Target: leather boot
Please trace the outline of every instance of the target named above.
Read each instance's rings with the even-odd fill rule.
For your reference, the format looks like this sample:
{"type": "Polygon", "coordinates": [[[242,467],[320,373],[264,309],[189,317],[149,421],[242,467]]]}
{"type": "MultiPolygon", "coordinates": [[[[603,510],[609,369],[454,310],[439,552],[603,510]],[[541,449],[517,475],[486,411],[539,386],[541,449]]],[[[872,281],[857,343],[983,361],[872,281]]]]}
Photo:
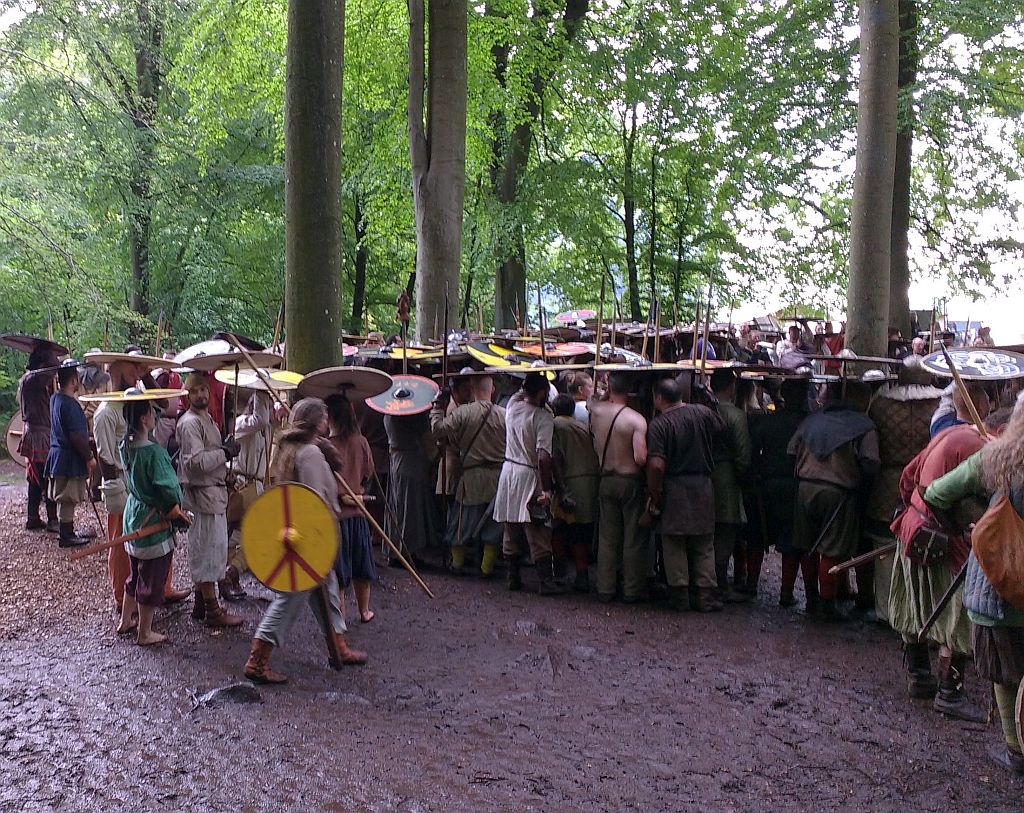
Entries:
{"type": "Polygon", "coordinates": [[[174,604],[183,601],[192,594],[192,590],[183,588],[179,590],[173,589],[169,592],[165,592],[164,599],[164,604],[174,604]]]}
{"type": "Polygon", "coordinates": [[[253,638],[250,653],[244,667],[244,676],[257,684],[282,684],[287,682],[288,677],[270,670],[269,661],[273,648],[271,644],[263,640],[253,638]]]}
{"type": "Polygon", "coordinates": [[[565,585],[557,581],[554,576],[552,557],[548,556],[536,559],[536,564],[539,580],[538,593],[541,595],[556,595],[563,594],[567,591],[565,585]]]}
{"type": "Polygon", "coordinates": [[[722,611],[724,604],[717,598],[717,588],[699,588],[695,599],[691,598],[690,606],[693,610],[706,613],[722,611]]]}
{"type": "Polygon", "coordinates": [[[830,599],[818,599],[818,613],[822,619],[829,622],[844,623],[851,620],[848,612],[842,607],[837,599],[834,598],[830,599]]]}
{"type": "Polygon", "coordinates": [[[690,610],[689,594],[689,590],[688,586],[670,586],[668,589],[668,606],[671,610],[683,612],[690,610]]]}
{"type": "Polygon", "coordinates": [[[366,664],[368,657],[366,653],[361,651],[351,649],[348,645],[343,633],[335,633],[334,635],[337,648],[340,659],[340,663],[336,663],[332,658],[328,660],[332,669],[339,669],[344,665],[362,665],[366,664]]]}
{"type": "Polygon", "coordinates": [[[40,518],[40,509],[42,502],[41,487],[29,481],[28,490],[27,521],[26,519],[25,530],[41,530],[46,528],[46,523],[40,518]]]}
{"type": "Polygon", "coordinates": [[[951,656],[940,656],[940,670],[938,692],[933,702],[933,707],[944,715],[969,722],[978,723],[987,723],[987,716],[983,710],[969,700],[963,693],[963,676],[966,668],[967,656],[958,653],[951,656]]]}
{"type": "Polygon", "coordinates": [[[56,501],[46,499],[45,502],[45,509],[47,517],[46,524],[46,531],[52,533],[59,533],[60,525],[57,515],[56,501]]]}
{"type": "Polygon", "coordinates": [[[240,575],[237,569],[230,564],[226,569],[224,578],[218,581],[218,590],[222,600],[231,602],[238,601],[246,597],[248,593],[240,586],[240,575]]]}
{"type": "Polygon", "coordinates": [[[212,598],[208,597],[204,597],[205,609],[205,626],[209,628],[234,627],[241,626],[244,622],[244,618],[232,615],[227,612],[225,608],[220,605],[215,595],[212,598]]]}
{"type": "Polygon", "coordinates": [[[904,662],[909,674],[909,694],[912,699],[931,699],[935,697],[938,687],[937,681],[932,672],[928,651],[927,643],[904,642],[904,662]]]}
{"type": "Polygon", "coordinates": [[[89,539],[81,536],[76,535],[73,523],[59,523],[59,529],[58,546],[62,548],[80,547],[89,543],[89,539]]]}
{"type": "Polygon", "coordinates": [[[521,574],[521,556],[517,555],[509,556],[508,563],[508,575],[507,586],[509,591],[517,591],[522,589],[523,585],[521,574]]]}
{"type": "Polygon", "coordinates": [[[196,620],[203,620],[206,616],[206,606],[201,592],[197,585],[197,587],[194,591],[194,603],[191,615],[192,618],[196,620]]]}

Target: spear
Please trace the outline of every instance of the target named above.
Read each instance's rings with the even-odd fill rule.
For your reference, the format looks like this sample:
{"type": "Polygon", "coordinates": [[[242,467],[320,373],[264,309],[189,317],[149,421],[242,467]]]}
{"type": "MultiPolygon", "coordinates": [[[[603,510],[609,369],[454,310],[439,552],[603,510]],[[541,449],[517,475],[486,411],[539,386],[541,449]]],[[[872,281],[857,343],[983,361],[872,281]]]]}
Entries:
{"type": "Polygon", "coordinates": [[[710,323],[711,307],[711,302],[713,286],[713,270],[709,270],[709,284],[707,302],[704,321],[704,325],[702,343],[701,374],[704,381],[707,377],[707,366],[708,344],[710,323]]]}
{"type": "Polygon", "coordinates": [[[601,282],[598,318],[595,342],[596,340],[595,366],[601,364],[601,347],[603,335],[603,318],[606,288],[606,279],[602,273],[601,282]]]}
{"type": "Polygon", "coordinates": [[[660,300],[655,300],[655,314],[654,325],[655,329],[654,342],[654,363],[658,363],[660,354],[660,340],[661,318],[661,304],[660,300]]]}
{"type": "Polygon", "coordinates": [[[696,367],[697,357],[697,349],[701,311],[701,303],[695,298],[695,310],[693,328],[693,338],[691,350],[691,361],[696,367]]]}
{"type": "Polygon", "coordinates": [[[162,336],[164,319],[164,313],[162,308],[158,317],[158,322],[155,343],[154,356],[159,357],[160,355],[160,348],[162,336]]]}
{"type": "Polygon", "coordinates": [[[276,353],[279,352],[280,344],[280,338],[284,317],[284,311],[285,303],[283,299],[282,300],[279,309],[279,311],[275,326],[272,345],[272,352],[276,353]]]}
{"type": "Polygon", "coordinates": [[[544,314],[541,299],[541,284],[538,283],[537,293],[538,311],[540,337],[542,361],[546,367],[548,363],[546,349],[544,331],[544,314]]]}
{"type": "Polygon", "coordinates": [[[967,389],[945,346],[941,346],[941,350],[951,374],[974,424],[982,438],[987,439],[989,437],[983,422],[972,399],[971,399],[967,389]]]}

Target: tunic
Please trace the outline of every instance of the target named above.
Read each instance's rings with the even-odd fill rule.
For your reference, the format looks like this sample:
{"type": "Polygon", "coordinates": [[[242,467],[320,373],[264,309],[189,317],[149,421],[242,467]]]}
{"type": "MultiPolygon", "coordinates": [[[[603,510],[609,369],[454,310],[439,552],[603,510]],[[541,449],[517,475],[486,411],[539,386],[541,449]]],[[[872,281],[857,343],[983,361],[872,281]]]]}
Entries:
{"type": "Polygon", "coordinates": [[[546,408],[535,406],[528,402],[526,395],[520,390],[510,400],[505,414],[506,434],[506,456],[500,474],[493,516],[496,522],[530,523],[529,503],[540,493],[541,485],[538,467],[539,452],[543,450],[551,455],[554,417],[546,408]]]}
{"type": "Polygon", "coordinates": [[[227,471],[226,458],[221,446],[220,431],[207,412],[198,412],[190,408],[179,420],[176,426],[175,433],[179,448],[179,477],[181,481],[186,505],[198,514],[223,514],[227,506],[227,493],[225,481],[227,471]]]}
{"type": "Polygon", "coordinates": [[[665,460],[663,510],[660,521],[660,529],[663,534],[691,536],[714,534],[715,518],[714,488],[710,477],[714,467],[713,444],[717,435],[726,431],[726,422],[719,413],[702,405],[686,404],[656,416],[647,431],[648,458],[659,457],[665,460]]]}
{"type": "Polygon", "coordinates": [[[429,432],[429,417],[425,412],[418,415],[398,417],[385,416],[384,423],[390,449],[390,481],[388,498],[391,509],[386,517],[386,532],[397,542],[402,542],[412,553],[435,543],[435,518],[433,498],[434,482],[424,447],[424,435],[429,432]]]}
{"type": "Polygon", "coordinates": [[[75,398],[56,391],[50,398],[51,434],[50,450],[46,460],[44,476],[51,478],[61,476],[69,478],[84,478],[87,473],[86,462],[93,456],[88,442],[88,427],[84,412],[75,398]]]}
{"type": "Polygon", "coordinates": [[[24,431],[18,446],[18,452],[30,462],[37,465],[45,463],[50,447],[50,398],[52,393],[53,374],[27,372],[19,381],[18,399],[24,424],[24,431]]]}
{"type": "MultiPolygon", "coordinates": [[[[182,502],[182,491],[169,457],[162,447],[147,440],[140,444],[129,447],[122,443],[119,457],[124,468],[128,495],[124,513],[123,528],[125,535],[156,523],[172,508],[182,502]]],[[[156,559],[172,551],[175,546],[175,537],[172,529],[167,529],[124,543],[124,548],[129,555],[137,559],[156,559]]]]}
{"type": "Polygon", "coordinates": [[[712,475],[714,491],[716,523],[739,524],[745,522],[740,485],[740,479],[744,477],[750,466],[751,456],[751,445],[746,414],[732,403],[720,403],[718,412],[725,422],[726,430],[717,435],[713,444],[713,454],[715,465],[712,475]]]}
{"type": "Polygon", "coordinates": [[[565,485],[577,505],[572,513],[573,521],[578,524],[594,523],[597,519],[598,486],[599,480],[599,464],[588,429],[573,416],[554,418],[553,439],[554,455],[560,467],[565,485]]]}
{"type": "Polygon", "coordinates": [[[751,505],[758,514],[752,519],[748,517],[747,535],[764,546],[778,545],[782,554],[792,554],[792,530],[797,487],[793,458],[787,454],[787,448],[799,425],[805,416],[803,412],[785,409],[780,411],[750,416],[750,428],[752,455],[752,471],[760,478],[756,489],[752,495],[751,505]],[[762,523],[761,510],[763,505],[764,513],[762,523]],[[763,539],[766,532],[769,538],[763,539]]]}
{"type": "Polygon", "coordinates": [[[449,443],[457,452],[456,463],[461,469],[462,475],[455,492],[455,498],[461,505],[488,505],[497,491],[499,477],[505,454],[506,432],[506,412],[504,408],[485,401],[476,401],[460,406],[446,416],[442,416],[439,410],[432,410],[430,417],[432,433],[435,439],[449,443]]]}
{"type": "MultiPolygon", "coordinates": [[[[364,487],[371,481],[375,470],[372,454],[366,438],[360,434],[356,433],[344,438],[333,436],[328,439],[337,452],[341,463],[341,474],[352,491],[357,495],[365,494],[364,487]]],[[[342,520],[355,517],[362,517],[362,514],[356,506],[340,505],[339,516],[342,520]]]]}
{"type": "Polygon", "coordinates": [[[239,454],[234,462],[233,472],[247,480],[261,481],[265,479],[268,463],[268,456],[272,438],[269,395],[256,394],[251,402],[252,408],[235,418],[234,427],[234,435],[240,446],[239,454]]]}

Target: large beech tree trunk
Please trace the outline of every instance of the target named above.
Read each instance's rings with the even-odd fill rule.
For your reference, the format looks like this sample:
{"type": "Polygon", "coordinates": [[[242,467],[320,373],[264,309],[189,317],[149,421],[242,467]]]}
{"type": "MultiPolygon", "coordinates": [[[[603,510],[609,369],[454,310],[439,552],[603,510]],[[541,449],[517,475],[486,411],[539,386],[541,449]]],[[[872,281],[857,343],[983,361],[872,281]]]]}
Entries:
{"type": "Polygon", "coordinates": [[[899,52],[899,33],[897,0],[860,0],[860,75],[856,169],[852,214],[846,346],[861,355],[884,355],[887,348],[887,326],[889,315],[891,236],[897,116],[897,87],[899,52]]]}
{"type": "Polygon", "coordinates": [[[916,82],[919,57],[918,41],[918,12],[916,0],[899,0],[899,25],[900,29],[898,83],[898,126],[896,138],[891,243],[889,325],[898,328],[909,338],[910,328],[910,314],[909,291],[910,281],[909,258],[910,200],[912,164],[912,149],[915,120],[913,91],[916,82]]]}
{"type": "Polygon", "coordinates": [[[409,94],[407,111],[417,240],[416,269],[416,338],[422,342],[444,323],[446,294],[448,301],[448,323],[454,325],[458,309],[462,219],[464,198],[467,86],[467,4],[458,0],[429,0],[425,37],[424,0],[408,0],[410,24],[409,37],[409,94]],[[426,61],[425,46],[429,51],[429,67],[426,61]]]}
{"type": "Polygon", "coordinates": [[[286,343],[289,368],[301,373],[341,363],[341,299],[340,292],[341,260],[340,144],[344,19],[344,0],[289,0],[285,99],[286,249],[286,343]]]}

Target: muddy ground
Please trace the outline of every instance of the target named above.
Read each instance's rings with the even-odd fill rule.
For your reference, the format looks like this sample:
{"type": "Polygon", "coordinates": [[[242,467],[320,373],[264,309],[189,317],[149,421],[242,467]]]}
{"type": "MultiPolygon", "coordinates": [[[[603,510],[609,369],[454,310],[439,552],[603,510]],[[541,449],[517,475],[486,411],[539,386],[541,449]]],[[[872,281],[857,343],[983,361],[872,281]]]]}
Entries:
{"type": "MultiPolygon", "coordinates": [[[[378,616],[369,626],[356,624],[349,638],[372,655],[369,666],[331,672],[311,614],[302,618],[273,664],[292,678],[288,687],[257,689],[262,702],[198,704],[206,691],[239,682],[253,630],[266,603],[255,596],[233,607],[247,618],[242,631],[211,632],[190,619],[187,605],[160,612],[156,627],[172,637],[169,645],[143,650],[117,637],[102,558],[71,564],[49,534],[24,532],[21,484],[0,487],[0,811],[198,810],[203,811],[700,811],[1023,810],[1024,785],[988,762],[985,751],[998,729],[947,722],[923,703],[907,701],[897,641],[875,625],[826,626],[776,606],[777,562],[772,561],[758,604],[713,615],[672,614],[656,606],[604,606],[589,598],[510,594],[499,584],[428,574],[438,600],[429,601],[404,574],[386,568],[373,600],[378,616]]],[[[176,557],[179,584],[186,583],[182,557],[176,557]]],[[[972,679],[971,694],[984,699],[984,687],[972,679]]],[[[80,508],[79,523],[89,524],[88,508],[80,508]]],[[[267,593],[249,582],[251,596],[267,593]]]]}

